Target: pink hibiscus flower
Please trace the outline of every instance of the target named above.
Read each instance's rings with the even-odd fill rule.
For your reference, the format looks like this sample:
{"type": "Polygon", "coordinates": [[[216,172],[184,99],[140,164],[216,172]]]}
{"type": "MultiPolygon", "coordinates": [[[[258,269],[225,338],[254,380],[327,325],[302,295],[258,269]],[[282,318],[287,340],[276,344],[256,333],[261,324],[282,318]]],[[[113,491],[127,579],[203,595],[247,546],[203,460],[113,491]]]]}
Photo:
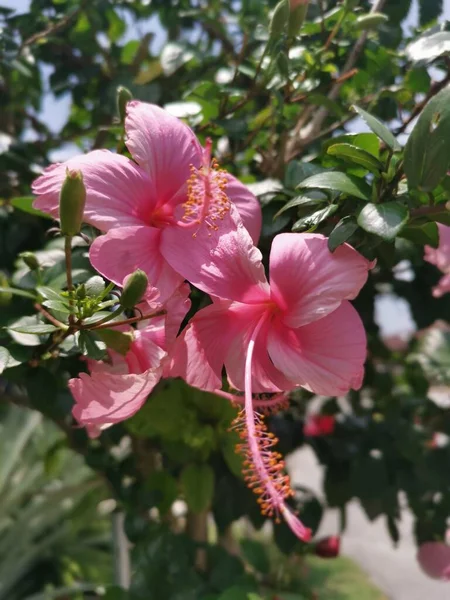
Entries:
{"type": "Polygon", "coordinates": [[[165,301],[182,282],[177,262],[171,259],[171,244],[165,240],[166,233],[172,229],[176,233],[184,229],[190,233],[189,246],[183,247],[183,261],[187,260],[191,247],[195,247],[195,237],[206,237],[228,213],[231,202],[238,208],[240,216],[254,241],[258,239],[261,226],[261,209],[255,196],[235,178],[221,169],[211,157],[211,141],[203,149],[192,130],[184,123],[157,106],[136,101],[128,102],[125,124],[126,143],[134,161],[106,150],[97,150],[69,160],[65,163],[52,165],[33,183],[33,191],[38,197],[34,203],[35,207],[58,218],[59,195],[67,168],[82,170],[87,193],[87,199],[84,217],[86,222],[107,233],[96,240],[91,248],[90,256],[93,266],[108,279],[120,286],[127,275],[139,268],[147,273],[151,286],[159,289],[161,302],[165,301]]]}
{"type": "Polygon", "coordinates": [[[266,429],[260,415],[254,413],[252,392],[282,392],[300,386],[327,396],[341,395],[362,385],[366,353],[366,338],[361,319],[348,300],[355,298],[366,281],[371,264],[348,245],[340,246],[333,255],[328,250],[326,238],[321,235],[281,234],[274,239],[270,257],[270,286],[266,278],[260,255],[242,224],[236,222],[236,226],[216,237],[216,245],[202,264],[186,260],[182,273],[192,284],[213,296],[213,304],[199,311],[176,342],[172,358],[171,375],[183,377],[190,385],[211,391],[222,387],[222,370],[225,366],[230,385],[245,392],[245,408],[237,428],[240,432],[247,457],[246,476],[259,496],[263,512],[269,516],[282,514],[295,533],[302,539],[308,539],[310,533],[283,502],[291,493],[287,477],[282,474],[278,454],[271,450],[275,439],[266,429]]]}
{"type": "Polygon", "coordinates": [[[439,234],[439,245],[437,249],[433,248],[429,246],[425,246],[425,252],[424,259],[428,262],[436,266],[445,275],[441,279],[438,284],[433,290],[433,296],[438,298],[449,292],[450,292],[450,227],[442,224],[438,224],[439,234]]]}
{"type": "Polygon", "coordinates": [[[450,546],[442,542],[427,542],[420,546],[417,555],[417,559],[422,570],[430,577],[434,579],[439,579],[447,581],[450,581],[450,546]]]}
{"type": "MultiPolygon", "coordinates": [[[[81,373],[79,377],[70,380],[68,384],[76,403],[73,408],[73,415],[81,426],[85,426],[90,437],[97,437],[106,427],[129,418],[140,409],[155,386],[161,378],[167,365],[168,355],[173,345],[181,323],[190,306],[188,285],[183,284],[166,303],[167,314],[150,320],[134,331],[131,327],[126,331],[133,332],[133,341],[125,357],[113,351],[109,351],[110,362],[87,360],[90,374],[81,373]]],[[[150,312],[148,308],[141,304],[140,308],[150,312]]]]}

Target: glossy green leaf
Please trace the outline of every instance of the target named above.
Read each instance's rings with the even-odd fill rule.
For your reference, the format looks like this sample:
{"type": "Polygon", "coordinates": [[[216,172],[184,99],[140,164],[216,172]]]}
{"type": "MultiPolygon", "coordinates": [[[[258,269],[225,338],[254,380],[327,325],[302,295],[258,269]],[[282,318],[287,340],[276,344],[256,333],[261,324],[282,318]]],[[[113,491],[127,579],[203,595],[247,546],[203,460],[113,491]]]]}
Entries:
{"type": "Polygon", "coordinates": [[[362,166],[372,172],[380,172],[383,168],[383,164],[370,153],[362,149],[347,143],[334,144],[328,148],[327,153],[338,158],[350,163],[362,166]]]}
{"type": "Polygon", "coordinates": [[[356,106],[351,107],[357,112],[360,117],[364,120],[369,127],[385,144],[395,152],[402,150],[401,146],[389,129],[376,117],[370,114],[361,108],[356,106]]]}
{"type": "Polygon", "coordinates": [[[212,502],[214,491],[214,479],[215,477],[213,469],[207,464],[190,464],[185,467],[181,473],[180,479],[185,499],[189,509],[195,513],[199,513],[208,509],[212,502]]]}
{"type": "Polygon", "coordinates": [[[49,324],[32,324],[28,325],[14,325],[7,328],[11,331],[19,333],[27,334],[42,335],[52,333],[56,331],[60,331],[59,327],[49,324]]]}
{"type": "Polygon", "coordinates": [[[387,241],[393,240],[403,228],[408,221],[409,217],[409,211],[404,205],[398,202],[389,202],[382,204],[367,204],[361,211],[357,220],[359,226],[366,231],[382,238],[387,241]]]}
{"type": "Polygon", "coordinates": [[[79,346],[82,353],[90,358],[94,360],[102,360],[106,355],[103,342],[99,343],[94,334],[89,331],[83,330],[79,332],[78,341],[79,346]]]}
{"type": "Polygon", "coordinates": [[[31,300],[36,301],[36,296],[32,294],[32,293],[25,290],[22,290],[17,288],[0,286],[0,293],[5,293],[23,297],[31,300]]]}
{"type": "Polygon", "coordinates": [[[436,223],[432,222],[417,226],[406,227],[401,231],[400,236],[413,242],[421,246],[428,245],[432,247],[437,248],[439,244],[439,231],[436,223]]]}
{"type": "Polygon", "coordinates": [[[445,177],[450,167],[450,86],[442,90],[428,102],[410,136],[405,149],[404,168],[408,181],[409,186],[425,192],[432,192],[445,177]]]}
{"type": "Polygon", "coordinates": [[[423,61],[427,62],[432,61],[441,56],[450,53],[450,32],[441,31],[430,35],[424,35],[407,46],[406,52],[409,59],[415,62],[423,61]]]}
{"type": "Polygon", "coordinates": [[[314,231],[318,226],[321,223],[334,214],[338,209],[338,205],[330,205],[325,208],[303,217],[296,221],[292,228],[294,232],[306,230],[314,231]]]}
{"type": "Polygon", "coordinates": [[[296,187],[299,189],[316,189],[327,190],[331,192],[339,192],[367,201],[371,201],[371,190],[367,183],[363,180],[345,173],[332,171],[318,174],[307,178],[296,187]]]}
{"type": "MultiPolygon", "coordinates": [[[[298,207],[317,206],[323,204],[327,202],[327,198],[325,195],[321,195],[321,197],[314,198],[306,195],[302,195],[294,197],[288,202],[277,212],[273,218],[275,219],[288,210],[294,207],[298,207]]],[[[319,197],[320,193],[317,194],[319,197]]]]}
{"type": "Polygon", "coordinates": [[[331,233],[328,239],[328,247],[331,252],[334,252],[339,246],[347,241],[355,232],[358,228],[358,225],[354,217],[348,216],[350,217],[344,217],[336,226],[331,233]]]}
{"type": "Polygon", "coordinates": [[[10,203],[14,208],[32,215],[48,219],[53,219],[53,217],[34,208],[32,205],[36,197],[30,196],[24,197],[18,197],[11,199],[10,203]]]}

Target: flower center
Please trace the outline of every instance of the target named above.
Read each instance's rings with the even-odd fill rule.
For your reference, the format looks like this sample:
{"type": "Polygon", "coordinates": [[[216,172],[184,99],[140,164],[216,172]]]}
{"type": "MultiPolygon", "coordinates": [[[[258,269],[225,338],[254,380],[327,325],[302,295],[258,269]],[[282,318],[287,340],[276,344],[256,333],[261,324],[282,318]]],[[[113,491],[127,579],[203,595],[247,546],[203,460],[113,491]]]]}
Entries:
{"type": "MultiPolygon", "coordinates": [[[[191,164],[191,174],[187,182],[188,192],[188,200],[183,204],[184,212],[181,222],[177,225],[184,227],[192,227],[197,226],[197,230],[204,222],[210,231],[218,231],[220,222],[230,210],[230,201],[226,195],[227,175],[226,170],[220,169],[216,160],[211,158],[212,141],[208,138],[204,152],[202,165],[198,168],[191,164]]],[[[193,234],[194,238],[198,231],[193,234]]]]}

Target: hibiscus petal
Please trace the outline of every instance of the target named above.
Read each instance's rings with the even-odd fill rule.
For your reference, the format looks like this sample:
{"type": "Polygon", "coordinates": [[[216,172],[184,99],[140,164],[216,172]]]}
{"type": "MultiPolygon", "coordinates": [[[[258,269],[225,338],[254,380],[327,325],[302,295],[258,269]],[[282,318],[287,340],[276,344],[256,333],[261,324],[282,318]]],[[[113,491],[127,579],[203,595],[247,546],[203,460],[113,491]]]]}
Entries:
{"type": "Polygon", "coordinates": [[[335,310],[343,300],[354,299],[367,280],[368,272],[373,265],[347,244],[341,246],[332,254],[328,249],[327,240],[323,235],[286,233],[275,236],[270,256],[270,279],[272,298],[285,312],[283,320],[287,326],[296,328],[305,325],[323,317],[335,310]]]}
{"type": "Polygon", "coordinates": [[[160,252],[159,248],[160,244],[161,230],[146,226],[122,227],[111,230],[106,234],[97,238],[92,245],[90,251],[90,260],[94,268],[111,281],[121,286],[126,276],[138,269],[142,269],[148,276],[150,286],[160,291],[159,303],[163,303],[173,293],[183,280],[166,262],[160,252]]]}
{"type": "Polygon", "coordinates": [[[441,297],[445,294],[450,292],[450,274],[448,274],[443,277],[442,277],[438,283],[438,285],[434,287],[432,292],[434,297],[436,298],[440,298],[441,297]]]}
{"type": "Polygon", "coordinates": [[[261,253],[254,245],[235,208],[231,209],[220,222],[217,231],[207,229],[205,225],[200,226],[199,232],[193,234],[192,230],[179,227],[168,227],[163,230],[161,236],[161,252],[171,267],[196,287],[213,296],[241,302],[257,303],[269,298],[269,287],[265,276],[261,253]]]}
{"type": "Polygon", "coordinates": [[[447,272],[450,268],[450,227],[442,224],[438,223],[439,237],[439,244],[438,248],[433,248],[429,246],[425,246],[425,252],[424,259],[428,262],[435,265],[443,272],[447,272]]]}
{"type": "Polygon", "coordinates": [[[126,142],[128,148],[133,157],[144,170],[150,175],[155,187],[159,205],[164,204],[169,201],[186,182],[190,175],[190,165],[200,167],[202,149],[194,133],[186,124],[163,109],[155,105],[136,101],[132,101],[127,104],[127,114],[125,122],[126,142]]]}
{"type": "Polygon", "coordinates": [[[427,542],[420,546],[417,555],[417,559],[422,570],[431,578],[450,581],[450,547],[443,543],[437,542],[427,542]]]}
{"type": "Polygon", "coordinates": [[[85,155],[74,157],[66,162],[52,165],[33,183],[32,190],[38,197],[34,202],[34,207],[57,218],[59,213],[59,194],[66,175],[66,168],[82,171],[87,194],[84,221],[104,231],[116,226],[139,225],[143,224],[146,215],[150,214],[155,203],[155,199],[151,180],[145,171],[129,159],[106,150],[96,150],[85,155]]]}
{"type": "Polygon", "coordinates": [[[345,394],[351,389],[359,389],[362,385],[367,348],[365,331],[361,320],[357,312],[349,302],[344,301],[337,310],[323,318],[298,329],[287,328],[281,321],[273,323],[268,335],[268,348],[269,354],[275,365],[289,380],[318,394],[328,396],[337,396],[345,394]]]}
{"type": "Polygon", "coordinates": [[[257,244],[260,236],[262,223],[262,213],[259,201],[249,189],[232,175],[227,174],[227,184],[225,191],[230,200],[234,203],[245,227],[250,234],[254,244],[257,244]]]}
{"type": "Polygon", "coordinates": [[[97,373],[90,376],[85,373],[81,373],[79,378],[70,380],[68,384],[76,403],[72,411],[74,418],[83,426],[100,426],[120,422],[134,415],[143,405],[147,397],[159,381],[161,373],[160,369],[154,369],[138,375],[133,374],[123,375],[113,375],[105,373],[97,373]]]}

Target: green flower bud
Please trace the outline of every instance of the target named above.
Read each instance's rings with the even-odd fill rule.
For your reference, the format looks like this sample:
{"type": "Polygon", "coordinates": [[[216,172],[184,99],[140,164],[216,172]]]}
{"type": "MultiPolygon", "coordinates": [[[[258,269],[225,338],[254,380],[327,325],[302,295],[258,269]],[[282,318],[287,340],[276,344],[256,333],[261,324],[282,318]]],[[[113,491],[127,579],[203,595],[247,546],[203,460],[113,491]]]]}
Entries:
{"type": "Polygon", "coordinates": [[[121,306],[126,309],[130,309],[140,302],[146,291],[148,284],[148,277],[142,270],[138,269],[126,278],[120,301],[121,306]]]}
{"type": "MultiPolygon", "coordinates": [[[[13,296],[11,292],[5,291],[1,291],[0,294],[0,306],[7,306],[11,301],[13,296]]],[[[0,287],[5,288],[10,288],[9,283],[7,278],[5,274],[1,272],[0,273],[0,287]]]]}
{"type": "Polygon", "coordinates": [[[126,114],[126,107],[127,103],[133,99],[132,93],[126,87],[120,86],[117,89],[117,98],[116,96],[117,103],[117,107],[120,119],[123,124],[126,114]]]}
{"type": "Polygon", "coordinates": [[[303,24],[305,20],[308,10],[309,0],[290,0],[290,12],[288,28],[288,36],[291,38],[295,37],[300,31],[303,24]]]}
{"type": "Polygon", "coordinates": [[[376,13],[374,12],[358,17],[355,24],[355,28],[359,30],[365,30],[376,29],[380,25],[388,22],[389,18],[388,16],[382,13],[376,13]]]}
{"type": "Polygon", "coordinates": [[[86,287],[84,283],[78,286],[76,290],[76,297],[81,300],[84,300],[86,297],[86,287]]]}
{"type": "Polygon", "coordinates": [[[86,198],[86,190],[83,181],[83,177],[81,171],[74,170],[72,171],[66,168],[66,178],[61,188],[60,197],[59,211],[61,230],[62,234],[66,236],[73,236],[79,233],[82,225],[86,198]]]}
{"type": "Polygon", "coordinates": [[[103,329],[96,332],[98,337],[105,343],[107,347],[115,351],[124,356],[127,354],[130,349],[133,338],[132,333],[126,333],[119,331],[111,329],[103,329]]]}
{"type": "Polygon", "coordinates": [[[31,252],[22,252],[19,256],[28,267],[31,271],[38,270],[40,266],[38,261],[35,255],[31,252]]]}
{"type": "Polygon", "coordinates": [[[287,29],[290,13],[290,4],[289,0],[281,0],[276,6],[273,12],[269,27],[269,40],[273,42],[274,41],[285,33],[287,29]]]}

